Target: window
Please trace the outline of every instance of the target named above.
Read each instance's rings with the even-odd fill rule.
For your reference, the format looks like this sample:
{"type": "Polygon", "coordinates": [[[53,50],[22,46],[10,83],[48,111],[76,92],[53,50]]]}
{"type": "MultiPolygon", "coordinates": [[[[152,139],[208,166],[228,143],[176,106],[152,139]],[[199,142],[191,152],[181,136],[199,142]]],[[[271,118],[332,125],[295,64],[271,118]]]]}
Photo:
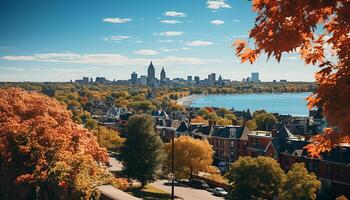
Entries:
{"type": "Polygon", "coordinates": [[[230,147],[233,148],[234,146],[234,141],[230,141],[230,147]]]}
{"type": "Polygon", "coordinates": [[[328,165],[327,168],[327,173],[330,177],[332,174],[332,170],[333,170],[331,165],[328,165]]]}

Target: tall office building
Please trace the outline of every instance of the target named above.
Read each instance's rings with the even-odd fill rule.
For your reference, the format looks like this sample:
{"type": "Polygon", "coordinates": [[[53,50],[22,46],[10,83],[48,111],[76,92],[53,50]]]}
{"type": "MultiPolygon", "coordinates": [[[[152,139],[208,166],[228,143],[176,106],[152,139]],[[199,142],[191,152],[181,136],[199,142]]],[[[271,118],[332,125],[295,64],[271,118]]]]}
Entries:
{"type": "Polygon", "coordinates": [[[218,80],[218,85],[221,86],[223,86],[223,80],[220,74],[218,80]]]}
{"type": "Polygon", "coordinates": [[[166,82],[166,74],[164,68],[162,68],[160,75],[160,82],[161,84],[165,84],[166,82]]]}
{"type": "Polygon", "coordinates": [[[155,81],[155,69],[152,63],[152,60],[148,68],[148,76],[147,83],[149,86],[153,86],[155,81]]]}
{"type": "Polygon", "coordinates": [[[187,82],[192,82],[193,79],[192,76],[187,76],[187,82]]]}
{"type": "Polygon", "coordinates": [[[216,80],[216,74],[214,73],[212,73],[208,75],[208,85],[211,86],[215,84],[216,80]]]}
{"type": "Polygon", "coordinates": [[[195,83],[198,84],[200,83],[200,77],[199,76],[195,76],[194,79],[195,83]]]}
{"type": "Polygon", "coordinates": [[[137,84],[138,82],[138,76],[136,72],[133,72],[131,75],[131,83],[133,84],[137,84]]]}
{"type": "Polygon", "coordinates": [[[256,83],[260,82],[259,77],[259,73],[257,72],[253,72],[251,73],[251,77],[250,81],[256,83]]]}

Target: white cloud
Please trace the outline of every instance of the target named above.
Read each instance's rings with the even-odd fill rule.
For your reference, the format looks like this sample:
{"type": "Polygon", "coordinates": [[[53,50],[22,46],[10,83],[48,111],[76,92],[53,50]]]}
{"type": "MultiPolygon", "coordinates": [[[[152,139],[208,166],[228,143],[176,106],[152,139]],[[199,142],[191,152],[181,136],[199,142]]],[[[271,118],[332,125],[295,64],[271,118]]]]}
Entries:
{"type": "Polygon", "coordinates": [[[240,22],[240,20],[238,19],[233,19],[232,21],[236,23],[240,22]]]}
{"type": "Polygon", "coordinates": [[[123,40],[128,39],[131,37],[129,36],[111,36],[107,37],[104,37],[103,40],[108,41],[114,41],[119,42],[123,40]]]}
{"type": "Polygon", "coordinates": [[[208,41],[204,41],[196,40],[198,41],[187,42],[186,45],[189,46],[195,47],[196,46],[200,47],[205,46],[213,45],[213,42],[208,41]]]}
{"type": "Polygon", "coordinates": [[[226,0],[208,0],[207,3],[207,8],[215,10],[222,8],[231,8],[231,6],[224,1],[226,0]]]}
{"type": "Polygon", "coordinates": [[[155,35],[164,36],[180,36],[184,34],[186,32],[178,31],[164,31],[166,32],[156,33],[155,34],[155,35]]]}
{"type": "Polygon", "coordinates": [[[176,17],[186,17],[186,14],[182,12],[170,11],[166,11],[165,15],[164,13],[165,16],[176,17]]]}
{"type": "Polygon", "coordinates": [[[209,23],[216,25],[220,25],[224,24],[224,21],[220,20],[213,20],[209,23]]]}
{"type": "MultiPolygon", "coordinates": [[[[36,54],[25,56],[4,56],[0,58],[7,61],[26,61],[39,62],[62,63],[85,64],[116,66],[135,65],[143,65],[149,62],[149,59],[139,58],[131,58],[118,54],[87,54],[65,53],[48,53],[44,54],[36,54]]],[[[167,57],[152,59],[153,63],[156,63],[160,65],[181,65],[186,64],[199,65],[213,63],[218,63],[223,61],[215,59],[205,59],[194,57],[185,57],[167,56],[167,57]]]]}
{"type": "Polygon", "coordinates": [[[141,40],[138,40],[134,41],[134,43],[143,43],[143,41],[141,40]]]}
{"type": "Polygon", "coordinates": [[[158,52],[153,50],[147,49],[144,49],[135,51],[133,52],[140,55],[157,55],[160,53],[158,52]]]}
{"type": "Polygon", "coordinates": [[[160,49],[164,52],[173,52],[178,51],[178,49],[174,49],[162,48],[164,49],[160,49]]]}
{"type": "Polygon", "coordinates": [[[103,22],[114,23],[119,23],[117,24],[124,23],[131,21],[133,20],[129,18],[105,18],[104,17],[103,22]]]}
{"type": "Polygon", "coordinates": [[[180,21],[176,20],[161,20],[160,22],[164,24],[173,24],[182,23],[180,21]]]}
{"type": "Polygon", "coordinates": [[[175,41],[173,40],[159,40],[156,42],[161,43],[171,43],[175,41]]]}
{"type": "Polygon", "coordinates": [[[185,50],[190,50],[190,48],[188,47],[183,47],[180,49],[185,50]]]}

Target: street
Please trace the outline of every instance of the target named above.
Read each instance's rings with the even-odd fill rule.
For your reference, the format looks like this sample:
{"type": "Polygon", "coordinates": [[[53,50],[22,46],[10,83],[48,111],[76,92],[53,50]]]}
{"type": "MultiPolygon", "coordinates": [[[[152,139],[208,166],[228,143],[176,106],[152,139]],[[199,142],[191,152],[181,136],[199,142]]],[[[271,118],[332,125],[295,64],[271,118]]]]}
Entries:
{"type": "MultiPolygon", "coordinates": [[[[211,192],[204,190],[192,188],[186,185],[176,183],[175,186],[175,195],[185,200],[221,200],[225,198],[221,197],[214,196],[211,192]]],[[[171,193],[171,186],[168,180],[159,180],[157,181],[149,184],[152,186],[167,192],[171,193]]],[[[122,170],[122,163],[115,158],[116,157],[110,154],[109,160],[110,164],[109,170],[113,172],[117,172],[122,170]]]]}
{"type": "MultiPolygon", "coordinates": [[[[179,184],[175,184],[175,195],[184,199],[185,200],[221,200],[225,198],[221,197],[218,197],[213,195],[211,192],[204,190],[192,188],[188,186],[186,186],[179,184]]],[[[168,192],[171,193],[171,184],[166,180],[159,180],[155,182],[150,184],[151,185],[155,187],[168,192]]]]}

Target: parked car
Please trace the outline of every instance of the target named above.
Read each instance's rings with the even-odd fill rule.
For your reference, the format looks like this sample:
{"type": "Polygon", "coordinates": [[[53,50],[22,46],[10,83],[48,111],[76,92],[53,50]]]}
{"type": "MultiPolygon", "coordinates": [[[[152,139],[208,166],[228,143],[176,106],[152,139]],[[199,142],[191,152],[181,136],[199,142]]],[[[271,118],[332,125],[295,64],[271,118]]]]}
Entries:
{"type": "Polygon", "coordinates": [[[218,196],[225,196],[229,193],[227,192],[222,188],[218,187],[217,187],[215,189],[214,187],[213,193],[218,196]]]}
{"type": "Polygon", "coordinates": [[[195,188],[204,189],[208,189],[209,187],[207,183],[205,181],[197,179],[192,179],[190,182],[190,186],[194,187],[195,188]]]}

